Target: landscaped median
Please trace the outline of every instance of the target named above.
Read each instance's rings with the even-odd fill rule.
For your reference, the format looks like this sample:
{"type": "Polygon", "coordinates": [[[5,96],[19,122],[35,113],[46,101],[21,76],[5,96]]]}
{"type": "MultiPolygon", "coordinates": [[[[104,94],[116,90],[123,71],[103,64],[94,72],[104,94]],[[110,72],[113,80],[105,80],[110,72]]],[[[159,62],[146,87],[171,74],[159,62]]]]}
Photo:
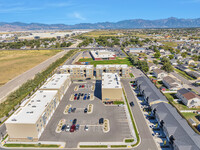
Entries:
{"type": "Polygon", "coordinates": [[[107,119],[105,119],[103,125],[103,132],[106,133],[110,131],[110,127],[109,120],[107,119]]]}
{"type": "Polygon", "coordinates": [[[68,111],[70,107],[71,107],[73,106],[69,104],[69,105],[66,106],[64,112],[62,113],[67,114],[68,114],[68,111]]]}
{"type": "Polygon", "coordinates": [[[111,145],[111,148],[126,148],[128,146],[126,145],[111,145]]]}
{"type": "Polygon", "coordinates": [[[108,146],[106,145],[81,145],[78,147],[83,148],[108,148],[108,146]]]}
{"type": "Polygon", "coordinates": [[[61,145],[47,144],[16,144],[18,143],[14,144],[10,144],[8,143],[3,145],[5,146],[3,147],[24,147],[29,148],[27,147],[32,148],[59,148],[60,146],[61,145]]]}
{"type": "Polygon", "coordinates": [[[86,113],[90,113],[89,114],[93,112],[93,104],[89,104],[88,107],[88,112],[86,113]]]}
{"type": "Polygon", "coordinates": [[[125,100],[127,104],[128,110],[130,115],[134,130],[135,130],[135,134],[137,139],[137,142],[134,144],[130,146],[134,147],[137,146],[140,142],[140,138],[138,133],[136,125],[133,118],[133,115],[130,108],[126,95],[124,90],[123,88],[123,92],[125,99],[125,100]]]}
{"type": "Polygon", "coordinates": [[[65,119],[61,119],[63,120],[60,120],[58,124],[56,129],[56,133],[60,133],[62,130],[61,129],[62,127],[65,123],[65,119]]]}

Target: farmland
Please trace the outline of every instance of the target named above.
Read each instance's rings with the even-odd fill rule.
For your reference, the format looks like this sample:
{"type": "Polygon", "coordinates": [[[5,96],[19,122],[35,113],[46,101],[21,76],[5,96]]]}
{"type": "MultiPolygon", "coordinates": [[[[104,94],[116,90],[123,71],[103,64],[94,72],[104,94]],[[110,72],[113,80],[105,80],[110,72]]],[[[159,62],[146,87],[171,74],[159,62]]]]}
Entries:
{"type": "Polygon", "coordinates": [[[42,62],[56,54],[62,50],[8,50],[10,51],[6,50],[4,51],[0,51],[0,86],[4,85],[6,83],[10,80],[24,72],[28,70],[42,62]]]}

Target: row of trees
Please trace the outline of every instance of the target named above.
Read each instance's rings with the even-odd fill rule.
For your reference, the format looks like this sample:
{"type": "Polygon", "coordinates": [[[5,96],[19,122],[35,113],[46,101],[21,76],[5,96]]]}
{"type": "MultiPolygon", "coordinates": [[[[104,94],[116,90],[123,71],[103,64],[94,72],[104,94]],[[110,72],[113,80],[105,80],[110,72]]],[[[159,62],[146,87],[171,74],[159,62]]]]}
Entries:
{"type": "Polygon", "coordinates": [[[131,62],[134,66],[136,66],[143,71],[147,73],[149,71],[149,67],[147,61],[145,60],[138,60],[138,57],[133,55],[134,54],[129,54],[129,58],[131,62]]]}
{"type": "Polygon", "coordinates": [[[170,62],[170,61],[167,57],[163,57],[161,60],[161,62],[163,66],[162,65],[161,69],[164,70],[169,73],[173,71],[174,69],[170,62]]]}

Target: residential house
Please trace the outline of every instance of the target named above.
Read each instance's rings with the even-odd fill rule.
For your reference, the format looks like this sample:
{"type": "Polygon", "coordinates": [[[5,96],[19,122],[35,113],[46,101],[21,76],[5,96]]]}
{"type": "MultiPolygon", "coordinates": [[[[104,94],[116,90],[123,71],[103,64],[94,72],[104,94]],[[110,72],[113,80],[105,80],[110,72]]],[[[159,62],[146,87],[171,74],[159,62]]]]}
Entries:
{"type": "Polygon", "coordinates": [[[179,90],[178,89],[176,96],[177,94],[177,96],[186,106],[191,107],[196,107],[200,106],[200,97],[196,94],[184,88],[183,88],[179,90]]]}
{"type": "Polygon", "coordinates": [[[187,73],[187,74],[198,80],[200,80],[200,73],[196,71],[190,71],[188,72],[187,73]]]}
{"type": "Polygon", "coordinates": [[[180,83],[178,82],[176,82],[178,81],[173,78],[169,76],[165,76],[167,77],[164,77],[162,81],[165,86],[170,90],[177,90],[181,88],[182,87],[180,83]]]}
{"type": "Polygon", "coordinates": [[[168,75],[169,74],[164,71],[160,69],[155,69],[153,70],[154,76],[158,79],[162,79],[168,75]]]}
{"type": "Polygon", "coordinates": [[[189,69],[184,65],[179,64],[175,67],[178,69],[185,72],[189,72],[191,70],[189,69]]]}
{"type": "Polygon", "coordinates": [[[153,63],[148,63],[149,69],[149,71],[151,71],[158,68],[158,66],[153,63]]]}

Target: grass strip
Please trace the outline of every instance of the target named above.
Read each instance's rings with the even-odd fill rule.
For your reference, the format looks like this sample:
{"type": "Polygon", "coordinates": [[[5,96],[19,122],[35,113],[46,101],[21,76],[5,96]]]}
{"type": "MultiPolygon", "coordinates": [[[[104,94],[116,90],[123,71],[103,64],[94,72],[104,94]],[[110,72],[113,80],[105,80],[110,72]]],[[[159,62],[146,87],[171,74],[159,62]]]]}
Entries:
{"type": "Polygon", "coordinates": [[[83,148],[107,148],[109,146],[105,145],[81,145],[78,147],[83,148]]]}
{"type": "Polygon", "coordinates": [[[4,144],[5,147],[30,147],[41,148],[45,147],[43,148],[57,148],[61,145],[46,144],[4,144]]]}
{"type": "Polygon", "coordinates": [[[122,101],[114,101],[113,104],[116,105],[124,104],[124,102],[122,101]]]}
{"type": "Polygon", "coordinates": [[[133,78],[134,78],[134,75],[131,73],[129,73],[130,77],[133,78]]]}
{"type": "Polygon", "coordinates": [[[132,143],[134,140],[135,139],[125,139],[125,143],[132,143]]]}
{"type": "Polygon", "coordinates": [[[118,148],[123,147],[127,147],[127,145],[111,145],[111,148],[118,148]]]}
{"type": "Polygon", "coordinates": [[[194,78],[190,76],[186,73],[185,72],[178,69],[174,69],[177,73],[178,71],[178,75],[179,74],[185,78],[191,80],[196,80],[194,78]]]}

